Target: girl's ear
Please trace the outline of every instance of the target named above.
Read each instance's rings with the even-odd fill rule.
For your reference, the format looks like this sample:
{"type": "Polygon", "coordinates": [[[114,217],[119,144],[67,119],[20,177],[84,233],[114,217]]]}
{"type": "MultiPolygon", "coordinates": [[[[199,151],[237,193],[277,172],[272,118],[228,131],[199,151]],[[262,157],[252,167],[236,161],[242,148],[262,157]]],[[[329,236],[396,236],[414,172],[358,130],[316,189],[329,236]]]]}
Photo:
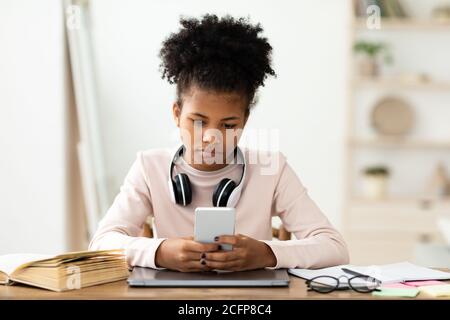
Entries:
{"type": "Polygon", "coordinates": [[[177,127],[180,127],[180,123],[181,109],[177,102],[175,102],[172,107],[173,115],[174,120],[177,127]]]}

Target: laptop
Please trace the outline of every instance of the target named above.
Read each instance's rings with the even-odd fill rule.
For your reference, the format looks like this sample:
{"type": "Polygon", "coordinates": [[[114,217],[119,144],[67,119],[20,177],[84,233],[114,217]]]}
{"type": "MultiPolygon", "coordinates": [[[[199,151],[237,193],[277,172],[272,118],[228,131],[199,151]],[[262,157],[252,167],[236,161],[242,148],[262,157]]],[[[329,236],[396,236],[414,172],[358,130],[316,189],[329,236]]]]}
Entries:
{"type": "Polygon", "coordinates": [[[135,287],[284,287],[289,285],[289,276],[286,269],[279,269],[275,270],[263,269],[247,271],[231,272],[210,271],[204,272],[181,272],[166,270],[157,270],[149,268],[135,267],[128,279],[128,285],[135,287]]]}

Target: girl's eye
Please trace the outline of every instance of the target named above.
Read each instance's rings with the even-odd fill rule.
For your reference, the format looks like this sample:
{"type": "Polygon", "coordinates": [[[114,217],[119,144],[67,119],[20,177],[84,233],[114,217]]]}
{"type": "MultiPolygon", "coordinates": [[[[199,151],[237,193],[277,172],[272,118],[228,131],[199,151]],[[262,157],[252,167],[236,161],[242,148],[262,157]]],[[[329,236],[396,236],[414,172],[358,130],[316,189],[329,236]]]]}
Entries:
{"type": "Polygon", "coordinates": [[[236,124],[224,124],[224,127],[227,129],[232,129],[236,127],[236,124]]]}

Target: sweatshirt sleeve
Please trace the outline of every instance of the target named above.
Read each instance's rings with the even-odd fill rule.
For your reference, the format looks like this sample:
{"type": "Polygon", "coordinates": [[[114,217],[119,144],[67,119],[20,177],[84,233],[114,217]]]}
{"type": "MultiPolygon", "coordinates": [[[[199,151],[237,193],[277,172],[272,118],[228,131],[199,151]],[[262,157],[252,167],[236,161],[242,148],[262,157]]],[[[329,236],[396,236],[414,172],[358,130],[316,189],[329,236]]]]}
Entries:
{"type": "Polygon", "coordinates": [[[98,228],[89,245],[89,250],[124,249],[129,266],[137,266],[148,267],[156,269],[165,269],[156,267],[155,262],[155,253],[164,238],[155,239],[140,236],[148,216],[153,214],[151,198],[143,168],[142,153],[139,152],[136,159],[126,177],[119,193],[103,219],[100,222],[98,228]]]}
{"type": "Polygon", "coordinates": [[[342,236],[331,224],[315,203],[309,196],[306,189],[302,184],[295,172],[286,161],[283,161],[281,171],[274,195],[273,204],[274,215],[279,216],[286,230],[294,234],[297,240],[277,241],[261,240],[271,247],[277,261],[276,266],[267,269],[288,268],[307,268],[314,269],[327,267],[336,265],[347,264],[349,260],[349,256],[346,244],[342,236]]]}

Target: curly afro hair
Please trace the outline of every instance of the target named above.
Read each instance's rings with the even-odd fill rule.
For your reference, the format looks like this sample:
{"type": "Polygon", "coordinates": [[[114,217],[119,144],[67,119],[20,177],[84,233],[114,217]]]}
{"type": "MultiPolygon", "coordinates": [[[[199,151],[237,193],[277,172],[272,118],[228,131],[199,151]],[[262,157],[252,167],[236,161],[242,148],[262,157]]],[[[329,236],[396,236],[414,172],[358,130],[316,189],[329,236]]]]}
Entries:
{"type": "Polygon", "coordinates": [[[216,15],[206,14],[201,19],[180,17],[180,23],[182,27],[178,32],[170,34],[164,42],[159,54],[162,61],[160,67],[163,79],[167,79],[169,83],[177,85],[177,100],[180,106],[182,105],[182,94],[195,85],[202,89],[218,92],[235,93],[243,94],[247,101],[247,112],[254,103],[255,94],[259,86],[264,86],[264,82],[268,75],[276,77],[276,73],[271,67],[271,56],[272,48],[265,37],[258,36],[263,30],[260,24],[252,25],[244,18],[235,19],[228,15],[219,19],[216,15]]]}

